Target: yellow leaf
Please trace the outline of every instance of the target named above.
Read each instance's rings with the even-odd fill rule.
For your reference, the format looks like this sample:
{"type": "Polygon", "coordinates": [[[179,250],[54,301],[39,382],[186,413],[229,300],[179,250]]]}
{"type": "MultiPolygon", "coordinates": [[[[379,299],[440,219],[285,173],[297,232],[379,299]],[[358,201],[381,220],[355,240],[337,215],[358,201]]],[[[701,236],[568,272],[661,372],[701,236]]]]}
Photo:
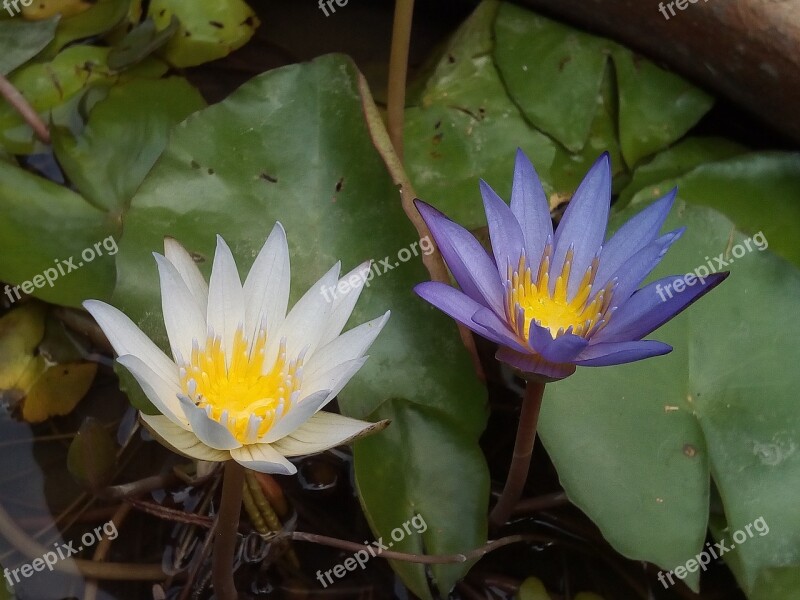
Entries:
{"type": "Polygon", "coordinates": [[[45,330],[45,306],[38,303],[27,303],[16,309],[12,310],[0,319],[0,392],[12,390],[18,390],[25,392],[29,389],[30,385],[43,370],[43,361],[38,357],[34,356],[34,351],[43,338],[45,330]]]}
{"type": "Polygon", "coordinates": [[[35,0],[29,7],[22,4],[21,9],[23,17],[27,20],[40,20],[49,18],[57,14],[61,14],[63,19],[83,12],[95,4],[93,0],[35,0]]]}
{"type": "Polygon", "coordinates": [[[96,373],[97,367],[96,363],[67,363],[51,366],[36,380],[23,402],[22,413],[23,419],[31,424],[41,422],[52,416],[62,416],[70,413],[84,396],[90,387],[96,373]]]}

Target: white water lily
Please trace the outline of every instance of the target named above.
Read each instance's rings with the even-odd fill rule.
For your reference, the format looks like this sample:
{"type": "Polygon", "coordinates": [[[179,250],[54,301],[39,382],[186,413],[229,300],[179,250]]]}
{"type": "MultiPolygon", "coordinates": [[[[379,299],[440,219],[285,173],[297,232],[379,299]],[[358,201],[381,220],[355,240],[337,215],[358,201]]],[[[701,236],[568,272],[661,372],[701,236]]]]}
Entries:
{"type": "Polygon", "coordinates": [[[242,285],[232,253],[219,235],[209,285],[188,253],[175,239],[165,239],[165,257],[154,252],[160,277],[164,320],[173,358],[169,358],[124,313],[105,303],[91,299],[83,304],[99,324],[118,355],[118,361],[130,371],[161,415],[140,414],[143,421],[156,438],[174,451],[198,460],[219,461],[233,459],[248,468],[267,473],[294,474],[297,468],[286,458],[320,452],[386,427],[387,421],[374,424],[319,410],[337,395],[368,358],[364,355],[386,323],[390,312],[341,334],[361,292],[369,262],[343,277],[345,291],[330,300],[322,291],[337,288],[341,264],[336,264],[287,312],[290,283],[289,253],[284,228],[277,222],[242,285]]]}

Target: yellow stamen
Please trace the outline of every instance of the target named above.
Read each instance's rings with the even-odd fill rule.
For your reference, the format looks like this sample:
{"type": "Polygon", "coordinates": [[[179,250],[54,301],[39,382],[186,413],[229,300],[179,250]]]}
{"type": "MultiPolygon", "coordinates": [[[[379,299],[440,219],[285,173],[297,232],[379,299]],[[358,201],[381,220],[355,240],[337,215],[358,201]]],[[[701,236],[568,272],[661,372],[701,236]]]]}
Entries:
{"type": "Polygon", "coordinates": [[[572,248],[567,251],[561,271],[557,276],[551,293],[549,271],[553,253],[552,244],[547,244],[539,264],[535,279],[524,255],[520,259],[517,269],[508,266],[506,288],[506,310],[508,321],[521,337],[528,340],[531,321],[536,321],[539,325],[548,329],[554,338],[571,329],[573,334],[586,337],[606,326],[611,315],[610,309],[614,284],[610,283],[593,295],[594,280],[598,270],[599,260],[595,258],[582,278],[579,286],[573,297],[569,298],[568,290],[574,255],[572,248]]]}
{"type": "Polygon", "coordinates": [[[181,386],[184,394],[199,407],[205,409],[210,418],[226,426],[233,436],[242,444],[252,444],[269,431],[278,418],[290,410],[301,382],[302,368],[302,357],[288,362],[283,341],[272,365],[265,365],[265,353],[267,342],[266,330],[260,330],[252,344],[245,340],[241,328],[236,333],[230,361],[226,361],[226,356],[219,337],[208,336],[202,349],[195,342],[189,362],[183,365],[180,371],[181,386]]]}

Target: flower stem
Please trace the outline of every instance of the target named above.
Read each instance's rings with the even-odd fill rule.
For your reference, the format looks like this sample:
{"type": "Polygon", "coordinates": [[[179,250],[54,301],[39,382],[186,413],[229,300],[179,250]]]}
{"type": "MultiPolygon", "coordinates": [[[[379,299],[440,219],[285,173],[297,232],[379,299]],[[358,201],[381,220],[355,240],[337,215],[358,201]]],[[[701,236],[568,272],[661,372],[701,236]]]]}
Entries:
{"type": "Polygon", "coordinates": [[[492,510],[489,517],[490,523],[493,527],[499,527],[506,523],[514,507],[520,500],[528,474],[535,440],[540,410],[545,386],[543,382],[530,380],[526,385],[512,459],[505,486],[499,500],[492,510]]]}
{"type": "Polygon", "coordinates": [[[387,109],[388,132],[395,151],[402,162],[403,156],[403,132],[406,84],[410,41],[414,4],[414,0],[396,0],[393,27],[390,56],[387,109]]]}
{"type": "Polygon", "coordinates": [[[215,534],[212,568],[213,585],[216,597],[220,600],[237,600],[238,596],[233,579],[233,561],[242,502],[245,472],[243,467],[233,460],[225,462],[222,495],[215,534]]]}

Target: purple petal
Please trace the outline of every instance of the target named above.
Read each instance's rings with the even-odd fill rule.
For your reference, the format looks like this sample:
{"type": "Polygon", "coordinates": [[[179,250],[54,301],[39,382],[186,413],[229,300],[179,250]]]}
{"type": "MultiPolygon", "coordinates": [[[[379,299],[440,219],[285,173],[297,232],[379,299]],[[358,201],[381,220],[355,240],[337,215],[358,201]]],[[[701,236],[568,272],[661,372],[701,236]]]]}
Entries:
{"type": "Polygon", "coordinates": [[[484,180],[480,180],[480,187],[487,219],[491,243],[497,267],[502,279],[505,275],[509,264],[516,269],[524,247],[524,239],[519,223],[509,207],[484,180]]]}
{"type": "Polygon", "coordinates": [[[591,345],[583,351],[575,362],[578,366],[608,366],[632,362],[652,357],[666,354],[672,351],[672,347],[667,344],[657,341],[646,340],[642,341],[602,343],[591,345]]]}
{"type": "Polygon", "coordinates": [[[500,347],[496,353],[495,358],[500,361],[508,364],[525,373],[532,374],[536,374],[554,380],[562,379],[574,373],[576,369],[575,365],[571,364],[556,364],[548,362],[542,357],[536,354],[520,353],[506,347],[500,347]]]}
{"type": "Polygon", "coordinates": [[[685,226],[661,237],[632,256],[629,260],[624,263],[612,277],[617,279],[617,286],[614,292],[613,304],[618,306],[624,303],[637,289],[641,283],[660,262],[673,243],[679,239],[685,230],[685,226]]]}
{"type": "Polygon", "coordinates": [[[425,282],[415,286],[414,291],[425,300],[449,316],[470,329],[479,335],[499,344],[506,344],[506,339],[496,334],[482,325],[473,321],[472,317],[477,312],[483,309],[491,314],[495,314],[460,291],[446,284],[439,282],[425,282]]]}
{"type": "Polygon", "coordinates": [[[527,346],[524,340],[520,340],[510,329],[507,323],[498,318],[493,312],[486,308],[482,308],[474,313],[472,317],[473,322],[483,327],[495,335],[495,340],[500,344],[511,348],[523,353],[529,353],[531,350],[527,346]]]}
{"type": "Polygon", "coordinates": [[[654,282],[634,293],[629,300],[620,306],[607,326],[592,339],[593,343],[606,342],[617,342],[639,340],[664,324],[723,281],[730,274],[727,272],[713,274],[706,278],[704,283],[696,280],[692,286],[687,286],[680,292],[675,291],[673,287],[675,282],[684,281],[684,276],[669,276],[654,282]]]}
{"type": "Polygon", "coordinates": [[[600,248],[605,237],[611,196],[611,173],[608,153],[604,153],[595,163],[589,171],[574,194],[555,233],[555,241],[554,256],[550,272],[551,287],[555,285],[556,278],[560,275],[568,249],[573,245],[574,251],[570,280],[567,287],[569,298],[573,297],[590,264],[600,248]]]}
{"type": "Polygon", "coordinates": [[[677,192],[677,187],[666,195],[653,203],[633,217],[620,227],[612,238],[603,246],[600,266],[595,280],[599,287],[603,286],[609,281],[625,262],[653,241],[657,236],[673,205],[677,192]]]}
{"type": "Polygon", "coordinates": [[[547,239],[553,235],[552,220],[550,214],[549,204],[539,178],[531,162],[521,149],[517,149],[510,206],[512,211],[521,227],[525,241],[526,254],[530,260],[538,260],[542,255],[547,239]]]}
{"type": "Polygon", "coordinates": [[[559,336],[554,339],[548,329],[539,325],[534,321],[532,321],[529,328],[530,334],[529,333],[530,344],[534,350],[548,361],[555,363],[566,363],[571,362],[587,347],[588,343],[586,339],[568,332],[559,336]]]}
{"type": "Polygon", "coordinates": [[[477,302],[492,309],[499,315],[503,315],[503,287],[497,268],[479,242],[464,228],[451,221],[436,209],[417,199],[415,204],[430,230],[440,250],[447,265],[464,293],[477,302]]]}

